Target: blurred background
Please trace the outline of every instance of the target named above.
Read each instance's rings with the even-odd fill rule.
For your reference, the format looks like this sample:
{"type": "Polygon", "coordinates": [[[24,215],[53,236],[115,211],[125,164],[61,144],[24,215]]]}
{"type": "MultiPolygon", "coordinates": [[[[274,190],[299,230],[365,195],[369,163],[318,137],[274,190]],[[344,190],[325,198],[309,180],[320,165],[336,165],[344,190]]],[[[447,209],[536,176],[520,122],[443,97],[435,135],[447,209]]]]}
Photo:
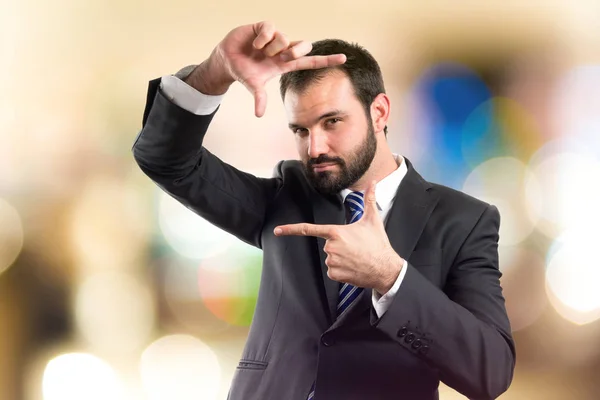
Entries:
{"type": "MultiPolygon", "coordinates": [[[[599,399],[600,385],[600,263],[596,254],[600,216],[600,6],[599,0],[462,1],[422,0],[276,2],[93,0],[0,0],[0,400],[145,399],[224,399],[244,343],[255,306],[262,254],[196,217],[157,189],[134,163],[130,149],[140,127],[148,81],[204,59],[220,39],[234,26],[269,19],[293,39],[336,37],[364,44],[381,64],[393,108],[388,137],[394,151],[409,158],[426,179],[456,188],[499,206],[502,217],[500,256],[504,291],[516,341],[518,358],[515,380],[503,400],[599,399]]],[[[239,85],[232,87],[214,121],[205,145],[233,166],[268,177],[278,160],[298,157],[279,96],[277,81],[272,81],[266,117],[254,118],[252,97],[239,85]]],[[[440,390],[442,400],[465,399],[443,385],[440,390]]]]}

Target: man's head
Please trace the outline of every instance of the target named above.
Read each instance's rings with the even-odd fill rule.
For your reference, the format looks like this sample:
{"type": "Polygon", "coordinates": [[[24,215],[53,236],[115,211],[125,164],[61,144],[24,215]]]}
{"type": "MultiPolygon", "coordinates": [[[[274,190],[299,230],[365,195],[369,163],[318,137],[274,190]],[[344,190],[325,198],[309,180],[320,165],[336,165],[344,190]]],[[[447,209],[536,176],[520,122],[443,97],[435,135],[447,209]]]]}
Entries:
{"type": "Polygon", "coordinates": [[[280,80],[280,90],[288,116],[290,128],[294,133],[299,153],[309,179],[316,189],[323,193],[335,193],[352,185],[360,179],[369,168],[376,154],[378,135],[383,140],[387,130],[386,124],[389,108],[381,72],[376,60],[362,47],[339,40],[328,39],[313,43],[313,48],[309,55],[325,55],[343,53],[347,58],[346,63],[332,68],[294,71],[283,75],[280,80]]]}

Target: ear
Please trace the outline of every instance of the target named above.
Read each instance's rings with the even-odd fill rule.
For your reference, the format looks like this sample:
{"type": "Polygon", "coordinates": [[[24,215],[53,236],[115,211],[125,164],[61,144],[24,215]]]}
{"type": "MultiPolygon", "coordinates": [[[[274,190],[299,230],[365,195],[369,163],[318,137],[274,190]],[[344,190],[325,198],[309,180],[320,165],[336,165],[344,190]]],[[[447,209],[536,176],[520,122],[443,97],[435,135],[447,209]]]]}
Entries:
{"type": "Polygon", "coordinates": [[[373,123],[374,127],[374,131],[377,133],[383,131],[389,119],[391,106],[389,97],[384,93],[380,93],[373,101],[370,108],[371,116],[373,123]]]}

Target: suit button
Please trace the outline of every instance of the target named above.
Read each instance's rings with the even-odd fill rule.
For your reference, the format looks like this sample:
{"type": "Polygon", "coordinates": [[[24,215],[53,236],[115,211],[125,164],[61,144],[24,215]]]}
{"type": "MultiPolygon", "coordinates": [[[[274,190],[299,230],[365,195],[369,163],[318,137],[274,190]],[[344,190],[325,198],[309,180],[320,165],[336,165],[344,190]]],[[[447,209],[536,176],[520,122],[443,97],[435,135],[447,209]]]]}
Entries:
{"type": "Polygon", "coordinates": [[[321,339],[322,344],[327,347],[329,347],[333,345],[334,344],[334,340],[332,338],[323,336],[321,339]]]}
{"type": "Polygon", "coordinates": [[[403,327],[399,330],[398,335],[399,337],[403,337],[407,335],[408,331],[406,327],[403,327]]]}
{"type": "Polygon", "coordinates": [[[418,349],[422,347],[422,343],[420,339],[416,339],[412,344],[411,348],[412,347],[414,349],[418,349]]]}
{"type": "Polygon", "coordinates": [[[410,344],[411,343],[415,340],[415,335],[412,333],[408,333],[410,334],[407,334],[404,340],[405,340],[405,342],[410,344]]]}
{"type": "Polygon", "coordinates": [[[425,344],[420,347],[419,352],[420,354],[425,355],[427,354],[429,350],[429,346],[426,344],[425,344]]]}

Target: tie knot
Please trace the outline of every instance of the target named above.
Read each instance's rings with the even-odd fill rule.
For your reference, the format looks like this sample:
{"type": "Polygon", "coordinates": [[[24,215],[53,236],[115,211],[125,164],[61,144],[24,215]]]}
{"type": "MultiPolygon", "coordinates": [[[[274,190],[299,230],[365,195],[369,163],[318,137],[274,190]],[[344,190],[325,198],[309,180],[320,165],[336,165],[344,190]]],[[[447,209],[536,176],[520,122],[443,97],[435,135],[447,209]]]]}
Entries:
{"type": "Polygon", "coordinates": [[[364,212],[364,197],[363,193],[359,192],[352,192],[347,195],[344,202],[346,208],[347,214],[347,223],[351,224],[359,220],[362,216],[364,212]]]}

